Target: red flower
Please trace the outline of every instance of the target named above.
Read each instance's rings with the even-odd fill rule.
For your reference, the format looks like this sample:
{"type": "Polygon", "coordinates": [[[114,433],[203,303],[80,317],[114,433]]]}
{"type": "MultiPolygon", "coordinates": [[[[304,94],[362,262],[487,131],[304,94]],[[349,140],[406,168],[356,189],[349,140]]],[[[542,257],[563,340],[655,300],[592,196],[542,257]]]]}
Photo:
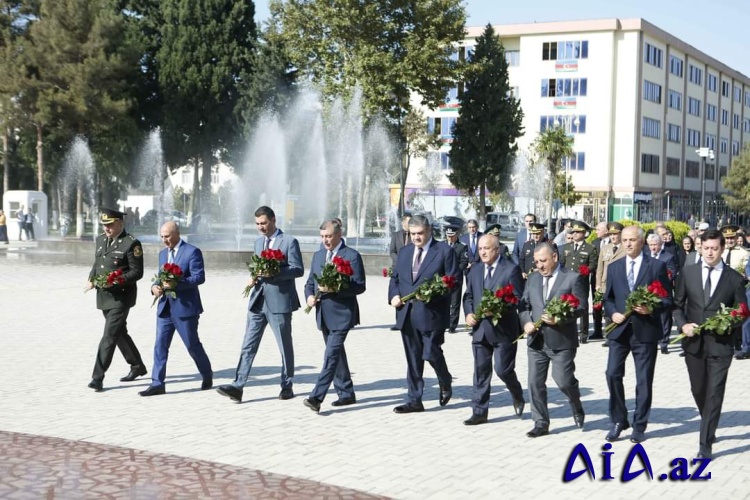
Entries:
{"type": "Polygon", "coordinates": [[[389,275],[389,273],[388,268],[383,267],[382,272],[383,277],[388,277],[389,275]]]}
{"type": "Polygon", "coordinates": [[[673,275],[672,271],[668,269],[667,272],[668,279],[671,280],[673,279],[673,275]]]}
{"type": "Polygon", "coordinates": [[[667,292],[659,280],[654,280],[647,288],[647,290],[657,296],[657,297],[664,298],[668,296],[667,292]]]}
{"type": "Polygon", "coordinates": [[[743,303],[741,303],[739,307],[742,318],[745,319],[750,318],[750,309],[747,304],[743,303]]]}
{"type": "Polygon", "coordinates": [[[447,288],[451,289],[455,287],[456,285],[456,279],[454,276],[450,275],[446,275],[442,277],[442,281],[446,286],[447,288]]]}
{"type": "Polygon", "coordinates": [[[566,302],[572,306],[570,307],[577,308],[578,308],[580,304],[580,300],[574,295],[570,294],[562,294],[560,298],[562,301],[566,302]]]}
{"type": "Polygon", "coordinates": [[[579,265],[578,273],[583,276],[589,276],[590,274],[590,270],[589,266],[585,265],[581,265],[580,267],[579,265]]]}
{"type": "Polygon", "coordinates": [[[593,304],[593,309],[596,311],[601,311],[603,308],[603,304],[600,302],[593,304]]]}
{"type": "Polygon", "coordinates": [[[510,304],[518,304],[518,299],[514,292],[514,285],[510,284],[504,287],[499,289],[495,292],[495,296],[500,299],[510,304]]]}

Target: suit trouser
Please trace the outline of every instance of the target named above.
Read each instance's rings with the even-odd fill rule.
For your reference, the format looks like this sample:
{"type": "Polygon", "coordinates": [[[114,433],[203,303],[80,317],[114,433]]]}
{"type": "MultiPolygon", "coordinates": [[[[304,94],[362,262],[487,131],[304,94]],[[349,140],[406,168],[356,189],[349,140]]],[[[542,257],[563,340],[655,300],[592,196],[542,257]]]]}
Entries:
{"type": "Polygon", "coordinates": [[[104,332],[99,344],[92,379],[100,381],[104,379],[105,373],[111,364],[116,346],[120,350],[127,363],[132,367],[130,369],[145,368],[139,352],[136,346],[127,331],[127,318],[130,308],[128,307],[119,307],[102,311],[105,321],[104,332]]]}
{"type": "Polygon", "coordinates": [[[624,424],[628,422],[628,412],[625,401],[625,394],[623,382],[625,371],[625,364],[628,354],[632,353],[635,366],[636,384],[635,410],[633,416],[633,428],[644,433],[647,425],[653,396],[652,387],[658,350],[657,343],[646,343],[638,341],[633,334],[632,324],[628,324],[623,332],[617,339],[609,338],[609,347],[606,377],[610,394],[609,407],[609,414],[612,423],[624,424]]]}
{"type": "Polygon", "coordinates": [[[292,313],[273,313],[268,310],[264,300],[262,306],[248,311],[245,334],[242,345],[240,358],[236,372],[236,377],[232,385],[241,389],[247,381],[265,329],[269,324],[275,336],[282,360],[281,375],[281,389],[292,389],[294,372],[294,356],[291,325],[292,313]]]}
{"type": "Polygon", "coordinates": [[[685,359],[691,386],[692,393],[701,417],[699,440],[700,447],[711,447],[715,437],[715,433],[719,423],[728,373],[732,360],[731,348],[727,348],[727,353],[723,355],[707,355],[707,344],[717,344],[712,335],[705,335],[703,347],[698,355],[686,352],[685,359]]]}
{"type": "MultiPolygon", "coordinates": [[[[603,336],[602,328],[603,316],[603,310],[601,309],[597,310],[592,308],[593,329],[594,331],[592,336],[596,338],[602,338],[603,336]]],[[[591,292],[591,297],[594,297],[596,290],[596,285],[595,280],[592,279],[592,283],[590,288],[591,292]]]]}
{"type": "Polygon", "coordinates": [[[319,401],[323,401],[332,382],[339,398],[349,398],[354,397],[353,381],[352,381],[345,349],[344,344],[349,330],[329,330],[323,325],[323,335],[326,347],[324,358],[324,364],[315,386],[310,397],[319,401]]]}
{"type": "Polygon", "coordinates": [[[211,364],[198,335],[199,315],[182,318],[171,316],[168,302],[165,306],[165,316],[157,316],[157,333],[154,348],[154,364],[152,372],[152,386],[161,386],[165,384],[166,368],[169,349],[176,329],[203,379],[211,379],[213,375],[211,364]]]}
{"type": "Polygon", "coordinates": [[[450,292],[450,316],[449,329],[456,329],[458,325],[460,316],[460,308],[462,287],[462,283],[458,280],[456,285],[450,292]]]}
{"type": "Polygon", "coordinates": [[[401,331],[402,339],[407,361],[407,375],[408,403],[421,403],[424,386],[423,374],[424,368],[424,361],[428,361],[435,371],[440,385],[446,387],[452,387],[452,376],[448,370],[447,364],[441,347],[444,342],[444,330],[423,331],[413,328],[410,318],[407,316],[401,331]]]}
{"type": "Polygon", "coordinates": [[[550,362],[552,363],[552,377],[559,389],[568,398],[573,414],[584,414],[580,398],[579,383],[575,376],[575,356],[578,349],[553,350],[545,346],[540,348],[532,345],[528,349],[528,387],[532,419],[537,422],[549,427],[550,418],[548,410],[546,381],[548,374],[550,362]]]}
{"type": "Polygon", "coordinates": [[[472,406],[474,414],[486,416],[488,412],[491,389],[492,367],[494,356],[494,369],[498,376],[506,385],[514,401],[523,401],[523,391],[515,371],[515,361],[518,345],[511,343],[493,344],[483,337],[480,341],[472,340],[472,347],[474,358],[474,372],[472,406]]]}
{"type": "Polygon", "coordinates": [[[742,328],[742,343],[741,348],[742,352],[746,353],[750,353],[750,318],[743,323],[742,328]]]}
{"type": "Polygon", "coordinates": [[[663,331],[663,336],[660,343],[662,347],[666,347],[668,346],[672,328],[673,324],[673,319],[671,311],[667,310],[660,313],[663,331]]]}
{"type": "Polygon", "coordinates": [[[0,225],[0,242],[4,242],[7,243],[9,242],[7,230],[7,225],[0,225]]]}

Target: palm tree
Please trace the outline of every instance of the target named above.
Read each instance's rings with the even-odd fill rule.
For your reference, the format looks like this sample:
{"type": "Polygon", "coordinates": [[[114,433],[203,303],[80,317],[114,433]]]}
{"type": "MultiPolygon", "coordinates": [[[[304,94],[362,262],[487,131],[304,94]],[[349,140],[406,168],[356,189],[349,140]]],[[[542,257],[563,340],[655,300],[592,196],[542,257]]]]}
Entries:
{"type": "Polygon", "coordinates": [[[549,127],[543,132],[541,132],[532,145],[532,149],[538,158],[542,158],[546,159],[549,172],[548,203],[548,234],[552,233],[552,208],[555,183],[563,159],[574,155],[573,145],[574,141],[573,137],[568,135],[564,126],[557,126],[553,127],[549,127]]]}

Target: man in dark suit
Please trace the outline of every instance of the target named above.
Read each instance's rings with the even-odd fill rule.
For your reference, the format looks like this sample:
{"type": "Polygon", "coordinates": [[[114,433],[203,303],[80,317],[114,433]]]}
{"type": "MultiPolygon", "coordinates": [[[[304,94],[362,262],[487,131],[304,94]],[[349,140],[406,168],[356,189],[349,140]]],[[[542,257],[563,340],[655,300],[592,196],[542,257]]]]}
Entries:
{"type": "Polygon", "coordinates": [[[522,272],[523,279],[527,279],[528,275],[532,273],[535,269],[534,256],[534,250],[537,244],[545,241],[544,232],[544,225],[539,223],[531,223],[529,230],[531,234],[531,239],[524,243],[523,247],[520,253],[519,262],[519,266],[522,272]]]}
{"type": "Polygon", "coordinates": [[[139,352],[127,330],[127,319],[130,309],[136,304],[137,290],[137,281],[143,277],[143,250],[140,242],[125,231],[123,212],[107,208],[101,210],[100,220],[105,233],[97,237],[95,260],[85,289],[93,288],[93,278],[98,275],[107,275],[116,270],[121,270],[123,281],[104,288],[97,288],[97,308],[101,310],[105,319],[105,325],[103,335],[99,345],[91,381],[87,386],[97,392],[102,391],[105,373],[111,364],[115,348],[119,349],[130,366],[130,372],[119,380],[124,382],[131,381],[147,373],[146,369],[139,352]]]}
{"type": "Polygon", "coordinates": [[[359,323],[359,308],[356,296],[364,292],[366,287],[365,273],[361,256],[357,251],[346,246],[341,237],[341,224],[334,220],[324,221],[320,228],[321,239],[324,247],[313,255],[310,271],[305,287],[306,305],[316,308],[316,320],[318,328],[323,334],[326,348],[323,367],[315,386],[309,397],[304,400],[304,405],[317,413],[332,382],[338,395],[338,400],[333,402],[331,406],[344,406],[356,403],[356,399],[344,345],[349,330],[359,323]],[[321,275],[325,263],[332,262],[335,257],[339,257],[349,262],[353,272],[347,287],[337,291],[322,290],[314,276],[321,275]],[[314,296],[320,292],[319,300],[314,296]]]}
{"type": "Polygon", "coordinates": [[[154,296],[159,298],[157,309],[157,333],[154,349],[154,365],[152,371],[152,384],[145,390],[140,392],[140,396],[151,396],[164,394],[167,359],[172,338],[176,329],[202,377],[201,391],[211,389],[213,384],[213,372],[210,361],[198,336],[199,317],[203,310],[198,286],[205,282],[205,270],[202,252],[196,247],[182,240],[179,228],[175,222],[168,221],[160,229],[160,235],[165,247],[159,254],[159,270],[167,263],[178,265],[183,273],[182,277],[175,283],[157,281],[152,284],[151,291],[154,296]],[[176,293],[176,298],[170,297],[165,293],[171,290],[176,293]]]}
{"type": "Polygon", "coordinates": [[[702,263],[701,254],[701,236],[696,236],[694,239],[694,243],[695,251],[687,255],[683,269],[688,266],[702,263]]]}
{"type": "Polygon", "coordinates": [[[497,236],[486,234],[480,239],[478,250],[482,264],[474,266],[470,272],[467,281],[467,289],[463,300],[467,323],[472,329],[472,349],[474,356],[474,379],[472,403],[472,416],[463,423],[467,425],[476,425],[486,423],[490,398],[493,355],[495,371],[500,379],[505,383],[512,397],[515,415],[521,416],[525,404],[522,388],[515,371],[515,360],[518,346],[512,342],[520,335],[517,307],[510,304],[494,326],[491,317],[478,317],[475,313],[481,302],[484,290],[495,291],[508,285],[513,285],[516,297],[520,299],[523,292],[523,283],[520,270],[510,259],[500,254],[501,245],[497,236]]]}
{"type": "MultiPolygon", "coordinates": [[[[652,257],[665,263],[667,267],[667,271],[669,279],[673,283],[679,271],[678,262],[675,253],[670,252],[665,250],[663,244],[663,238],[656,234],[652,234],[647,237],[647,244],[648,248],[646,253],[652,257]]],[[[672,314],[670,310],[663,310],[660,314],[663,331],[663,335],[660,344],[661,354],[669,354],[668,346],[672,328],[672,314]]]]}
{"type": "Polygon", "coordinates": [[[527,433],[528,437],[534,438],[549,434],[550,419],[547,404],[547,392],[546,381],[550,363],[552,363],[552,376],[559,389],[569,400],[573,414],[574,422],[578,428],[583,428],[585,416],[580,397],[579,385],[575,375],[575,357],[578,345],[576,330],[576,318],[585,313],[585,301],[588,295],[588,286],[583,276],[558,264],[558,256],[549,243],[542,243],[536,247],[534,254],[538,271],[532,274],[527,281],[522,300],[519,307],[520,319],[524,331],[527,335],[529,376],[528,383],[532,414],[535,424],[533,429],[527,433]],[[580,303],[573,317],[559,321],[545,313],[545,305],[551,299],[560,297],[564,294],[571,294],[577,297],[580,303]],[[538,331],[533,323],[542,319],[542,327],[538,331]]]}
{"type": "Polygon", "coordinates": [[[293,398],[294,354],[292,339],[291,320],[292,312],[300,308],[300,304],[295,285],[295,279],[304,275],[304,267],[298,241],[293,237],[282,232],[276,225],[275,213],[270,207],[262,206],[255,211],[255,224],[261,236],[255,240],[254,251],[257,256],[265,249],[279,249],[285,257],[280,266],[280,272],[274,276],[251,278],[248,285],[252,288],[249,300],[245,335],[243,339],[240,357],[234,383],[217,387],[217,392],[236,402],[241,402],[244,385],[248,378],[265,329],[269,324],[274,334],[282,356],[281,385],[279,399],[286,400],[293,398]]]}
{"type": "MultiPolygon", "coordinates": [[[[597,250],[597,268],[598,266],[598,257],[601,253],[602,247],[610,242],[608,235],[608,228],[606,220],[596,224],[595,230],[597,237],[590,243],[597,250]]],[[[592,312],[593,328],[594,332],[588,339],[603,339],[602,328],[603,314],[601,309],[594,309],[592,312]]],[[[597,288],[597,282],[598,268],[597,272],[593,272],[590,276],[590,287],[591,297],[593,297],[597,288]]]]}
{"type": "Polygon", "coordinates": [[[409,244],[410,240],[409,238],[408,225],[411,215],[404,215],[401,219],[401,228],[392,234],[389,246],[389,251],[392,262],[392,267],[396,265],[398,253],[400,249],[409,244]]]}
{"type": "Polygon", "coordinates": [[[408,396],[406,404],[395,407],[393,412],[400,413],[424,412],[422,401],[424,384],[423,377],[424,361],[428,361],[434,368],[439,381],[440,391],[439,402],[441,406],[446,406],[452,395],[452,379],[441,347],[444,342],[444,335],[449,323],[450,295],[446,294],[435,298],[426,303],[415,298],[403,304],[401,298],[413,292],[423,283],[434,279],[434,275],[445,276],[454,276],[457,280],[461,279],[453,250],[446,243],[433,240],[429,222],[427,217],[416,215],[409,221],[409,230],[412,243],[401,250],[390,281],[388,298],[391,305],[397,309],[397,325],[401,331],[404,348],[407,360],[407,376],[408,396]]]}
{"type": "MultiPolygon", "coordinates": [[[[463,276],[468,267],[469,260],[467,247],[462,242],[458,241],[458,234],[461,229],[454,226],[449,226],[445,228],[446,242],[454,251],[460,275],[463,276]]],[[[456,333],[459,321],[462,286],[462,280],[458,279],[455,287],[450,292],[451,301],[450,306],[450,314],[449,333],[456,333]]]]}
{"type": "Polygon", "coordinates": [[[589,270],[589,276],[581,276],[586,284],[586,296],[581,298],[581,306],[585,309],[579,319],[579,333],[580,343],[585,344],[588,340],[589,322],[588,301],[589,297],[588,292],[590,285],[589,278],[596,275],[596,268],[598,264],[598,252],[595,247],[585,241],[587,233],[592,230],[584,221],[571,221],[571,226],[569,234],[572,235],[573,241],[564,245],[560,251],[561,255],[561,265],[566,269],[578,273],[581,266],[587,266],[589,270]]]}
{"type": "Polygon", "coordinates": [[[473,219],[469,219],[467,222],[467,234],[465,234],[460,237],[460,241],[467,246],[468,251],[469,263],[467,269],[470,269],[473,264],[481,262],[477,250],[479,238],[484,234],[480,231],[478,231],[479,226],[477,220],[473,219]]]}
{"type": "Polygon", "coordinates": [[[520,259],[521,251],[526,241],[531,240],[531,235],[529,231],[530,225],[537,222],[537,218],[535,214],[529,213],[524,216],[524,227],[518,231],[514,244],[511,256],[514,263],[520,266],[520,259]]]}
{"type": "Polygon", "coordinates": [[[677,278],[674,303],[674,317],[677,327],[688,336],[683,342],[685,357],[692,393],[701,417],[698,458],[712,458],[712,447],[720,418],[728,372],[732,361],[734,338],[737,333],[737,327],[726,335],[706,329],[696,336],[694,329],[718,312],[723,304],[733,309],[746,301],[743,277],[724,263],[722,259],[725,243],[723,235],[717,230],[706,230],[702,238],[702,248],[703,264],[687,266],[677,278]]]}
{"type": "Polygon", "coordinates": [[[608,336],[609,348],[606,376],[610,395],[609,410],[611,426],[605,440],[616,441],[624,429],[629,428],[623,381],[627,356],[632,352],[636,377],[636,397],[631,442],[638,443],[644,441],[652,400],[652,386],[657,353],[657,344],[662,337],[662,325],[659,312],[672,306],[671,285],[665,264],[643,253],[644,233],[639,226],[629,226],[622,229],[621,242],[625,250],[625,257],[611,262],[608,266],[604,303],[605,312],[617,326],[608,336]],[[655,309],[642,305],[634,307],[632,315],[625,317],[627,297],[638,287],[650,285],[653,281],[659,281],[668,294],[655,309]]]}

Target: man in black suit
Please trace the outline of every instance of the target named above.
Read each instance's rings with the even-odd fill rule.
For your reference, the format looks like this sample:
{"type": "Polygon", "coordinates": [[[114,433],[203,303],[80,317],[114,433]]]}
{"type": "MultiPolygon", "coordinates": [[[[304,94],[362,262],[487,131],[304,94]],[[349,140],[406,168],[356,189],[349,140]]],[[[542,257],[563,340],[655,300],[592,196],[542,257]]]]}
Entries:
{"type": "MultiPolygon", "coordinates": [[[[663,238],[656,234],[652,234],[647,237],[647,242],[648,248],[647,253],[652,257],[665,263],[667,267],[667,271],[669,279],[673,283],[679,271],[678,261],[675,254],[665,250],[663,246],[663,238]]],[[[661,354],[669,354],[668,346],[672,328],[672,315],[670,310],[665,310],[660,313],[662,322],[663,334],[660,344],[661,354]]]]}
{"type": "Polygon", "coordinates": [[[723,304],[733,309],[742,303],[747,303],[742,276],[724,263],[722,259],[725,243],[723,235],[717,230],[706,230],[702,237],[702,265],[686,266],[677,279],[674,303],[674,317],[677,327],[687,335],[683,345],[692,394],[701,417],[698,458],[712,458],[712,447],[719,422],[729,367],[732,361],[734,337],[737,333],[737,327],[728,333],[705,330],[696,335],[695,328],[717,313],[723,304]]]}
{"type": "MultiPolygon", "coordinates": [[[[596,250],[599,257],[603,245],[609,244],[610,241],[608,235],[608,225],[606,221],[602,221],[596,225],[595,230],[597,237],[590,243],[596,250]]],[[[603,339],[602,328],[603,314],[601,309],[594,309],[592,312],[593,328],[594,332],[588,339],[603,339]]],[[[590,275],[590,287],[591,297],[593,297],[597,288],[597,278],[598,270],[590,275]]],[[[597,266],[598,264],[598,257],[597,258],[597,266]]]]}
{"type": "Polygon", "coordinates": [[[611,427],[606,437],[607,441],[616,441],[622,432],[630,427],[623,383],[626,358],[632,351],[636,377],[636,395],[631,442],[638,443],[644,441],[652,400],[652,388],[657,352],[657,344],[662,337],[662,325],[659,312],[672,307],[671,282],[668,278],[666,264],[643,253],[644,233],[639,226],[628,226],[622,230],[621,243],[625,251],[625,257],[611,262],[608,267],[604,303],[605,312],[617,326],[608,336],[609,348],[606,376],[610,394],[609,409],[611,427]],[[627,298],[636,288],[648,286],[655,281],[659,281],[668,294],[655,309],[648,306],[635,306],[630,317],[625,316],[627,298]]]}
{"type": "Polygon", "coordinates": [[[401,220],[402,228],[394,232],[391,236],[389,251],[393,266],[395,267],[399,250],[410,243],[408,227],[409,221],[411,217],[410,215],[404,215],[401,220]]]}
{"type": "MultiPolygon", "coordinates": [[[[458,234],[461,229],[454,226],[449,226],[445,228],[446,243],[453,249],[461,276],[463,276],[468,267],[469,260],[467,247],[462,242],[458,241],[458,234]]],[[[462,280],[458,279],[455,287],[450,292],[451,299],[450,308],[450,314],[449,333],[456,333],[460,314],[460,309],[462,286],[462,280]]]]}
{"type": "Polygon", "coordinates": [[[469,263],[467,269],[470,269],[473,264],[481,262],[477,249],[479,239],[484,234],[478,230],[479,226],[477,220],[473,219],[469,219],[467,222],[467,234],[465,234],[460,237],[460,241],[466,245],[468,250],[469,263]]]}
{"type": "Polygon", "coordinates": [[[529,375],[528,384],[532,416],[535,423],[534,428],[527,433],[528,437],[536,438],[548,434],[550,419],[547,404],[547,392],[546,381],[550,363],[552,363],[552,376],[561,392],[566,395],[570,403],[575,424],[580,429],[584,424],[585,414],[581,403],[579,385],[574,373],[575,369],[574,361],[578,345],[576,330],[576,318],[586,312],[584,306],[588,293],[587,283],[583,276],[559,265],[557,254],[549,243],[542,243],[536,247],[534,254],[538,271],[532,274],[527,281],[519,309],[521,322],[524,331],[527,335],[529,375]],[[564,294],[571,294],[577,297],[580,303],[573,317],[559,321],[545,313],[545,305],[551,298],[558,298],[564,294]],[[534,322],[539,319],[543,321],[540,330],[536,329],[534,322]]]}
{"type": "Polygon", "coordinates": [[[498,237],[487,234],[480,239],[478,250],[482,264],[474,266],[467,277],[467,289],[463,300],[467,323],[472,329],[472,349],[474,356],[474,381],[472,403],[472,416],[463,423],[467,425],[476,425],[486,423],[487,419],[491,386],[493,356],[497,375],[506,385],[513,399],[514,413],[521,417],[525,403],[522,388],[515,371],[515,361],[517,350],[517,344],[513,343],[520,333],[517,306],[509,305],[498,320],[497,325],[493,325],[491,317],[479,317],[474,314],[480,304],[485,289],[495,291],[508,285],[513,285],[515,295],[519,300],[523,292],[523,282],[519,268],[509,258],[501,256],[501,247],[498,237]]]}
{"type": "Polygon", "coordinates": [[[531,240],[531,234],[529,231],[530,225],[537,222],[536,214],[529,213],[524,216],[524,227],[518,231],[511,256],[515,264],[520,265],[520,259],[521,251],[526,241],[531,240]]]}

